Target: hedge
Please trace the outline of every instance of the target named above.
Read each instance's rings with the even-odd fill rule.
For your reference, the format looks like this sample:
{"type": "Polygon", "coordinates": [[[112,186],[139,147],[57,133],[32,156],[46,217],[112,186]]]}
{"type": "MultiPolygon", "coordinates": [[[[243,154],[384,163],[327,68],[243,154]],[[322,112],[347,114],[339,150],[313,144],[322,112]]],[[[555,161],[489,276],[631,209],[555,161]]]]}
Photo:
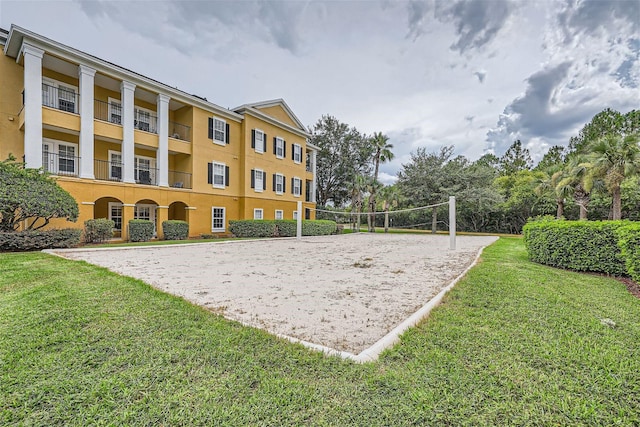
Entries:
{"type": "Polygon", "coordinates": [[[162,227],[165,240],[182,240],[187,239],[189,232],[189,225],[186,221],[176,220],[167,220],[162,222],[162,227]]]}
{"type": "Polygon", "coordinates": [[[142,242],[151,240],[153,236],[154,230],[154,223],[148,220],[134,219],[129,221],[129,240],[132,242],[142,242]]]}
{"type": "Polygon", "coordinates": [[[113,231],[115,224],[113,220],[102,218],[99,219],[92,219],[85,221],[85,242],[90,243],[98,243],[106,241],[113,237],[113,231]]]}
{"type": "MultiPolygon", "coordinates": [[[[237,237],[295,237],[297,234],[297,220],[237,220],[235,221],[230,221],[230,232],[237,237]]],[[[302,235],[307,236],[327,235],[336,233],[337,227],[335,221],[321,220],[302,220],[302,235]]]]}
{"type": "Polygon", "coordinates": [[[622,255],[625,259],[626,268],[628,273],[635,282],[640,283],[640,223],[628,223],[615,230],[618,238],[618,246],[620,247],[622,255]]]}
{"type": "Polygon", "coordinates": [[[79,245],[82,233],[81,229],[69,229],[31,230],[16,232],[0,232],[0,251],[29,251],[56,248],[66,248],[75,247],[79,245]]]}
{"type": "Polygon", "coordinates": [[[629,223],[625,221],[575,221],[553,220],[546,218],[528,222],[523,228],[525,246],[532,261],[552,266],[579,271],[585,271],[600,272],[613,275],[624,275],[626,271],[625,262],[618,243],[617,229],[629,223]]]}

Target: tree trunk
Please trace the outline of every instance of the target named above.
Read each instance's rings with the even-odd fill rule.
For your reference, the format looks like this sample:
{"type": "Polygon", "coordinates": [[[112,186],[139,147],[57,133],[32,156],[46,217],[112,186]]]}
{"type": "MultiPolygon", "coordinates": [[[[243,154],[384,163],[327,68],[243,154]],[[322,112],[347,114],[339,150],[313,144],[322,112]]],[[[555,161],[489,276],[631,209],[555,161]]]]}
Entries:
{"type": "Polygon", "coordinates": [[[389,206],[387,202],[385,202],[384,207],[385,216],[384,219],[384,232],[387,233],[388,233],[389,225],[389,206]]]}
{"type": "Polygon", "coordinates": [[[369,200],[369,205],[368,226],[368,231],[371,232],[375,232],[375,192],[372,192],[372,193],[369,200]]]}
{"type": "Polygon", "coordinates": [[[620,220],[621,218],[621,190],[619,185],[618,185],[613,188],[613,192],[612,197],[613,195],[612,208],[612,219],[615,220],[620,220]]]}
{"type": "Polygon", "coordinates": [[[431,228],[432,234],[436,234],[437,230],[437,207],[434,207],[432,211],[432,224],[431,228]]]}
{"type": "Polygon", "coordinates": [[[564,199],[557,199],[557,219],[561,219],[563,217],[564,213],[564,199]]]}

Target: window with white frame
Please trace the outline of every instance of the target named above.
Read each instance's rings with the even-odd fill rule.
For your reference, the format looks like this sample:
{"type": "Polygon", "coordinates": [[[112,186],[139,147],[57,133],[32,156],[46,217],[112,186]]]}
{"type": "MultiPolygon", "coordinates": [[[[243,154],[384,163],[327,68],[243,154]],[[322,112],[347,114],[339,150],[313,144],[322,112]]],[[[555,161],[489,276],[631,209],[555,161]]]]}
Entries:
{"type": "Polygon", "coordinates": [[[262,220],[263,218],[263,209],[261,208],[255,208],[254,211],[254,220],[262,220]]]}
{"type": "Polygon", "coordinates": [[[297,220],[298,218],[298,212],[299,211],[295,210],[293,212],[293,220],[297,220]]]}
{"type": "Polygon", "coordinates": [[[292,178],[292,194],[298,198],[301,194],[301,184],[302,180],[299,178],[296,177],[292,178]]]}
{"type": "Polygon", "coordinates": [[[213,140],[214,143],[221,145],[226,145],[227,136],[226,135],[226,122],[223,120],[214,117],[214,118],[210,119],[209,123],[210,127],[209,132],[209,138],[213,140]]]}
{"type": "Polygon", "coordinates": [[[61,175],[74,176],[78,174],[78,159],[77,155],[78,149],[77,144],[47,139],[44,139],[42,144],[43,154],[43,167],[45,171],[55,175],[61,175]]]}
{"type": "Polygon", "coordinates": [[[275,210],[275,220],[283,220],[283,210],[275,210]]]}
{"type": "Polygon", "coordinates": [[[254,188],[256,192],[261,192],[263,191],[265,186],[264,171],[255,168],[254,173],[254,188]]]}
{"type": "Polygon", "coordinates": [[[49,107],[58,109],[62,111],[73,113],[77,113],[78,111],[77,107],[78,89],[77,87],[48,78],[43,78],[42,89],[43,101],[43,105],[49,107]]]}
{"type": "Polygon", "coordinates": [[[283,194],[284,192],[284,176],[281,174],[275,174],[275,180],[274,191],[278,194],[283,194]]]}
{"type": "Polygon", "coordinates": [[[123,207],[122,203],[114,202],[108,202],[109,212],[108,219],[114,221],[114,231],[121,232],[122,228],[123,207]]]}
{"type": "Polygon", "coordinates": [[[283,138],[277,137],[275,139],[275,147],[274,151],[277,158],[284,158],[285,154],[285,142],[283,138]]]}
{"type": "Polygon", "coordinates": [[[139,130],[148,132],[152,133],[156,133],[156,119],[154,114],[149,110],[139,107],[135,107],[134,114],[134,127],[139,130]]]}
{"type": "Polygon", "coordinates": [[[134,161],[134,176],[137,183],[155,185],[156,174],[155,163],[155,159],[147,157],[141,156],[135,156],[134,161]]]}
{"type": "Polygon", "coordinates": [[[225,172],[226,164],[222,163],[213,162],[213,187],[220,188],[225,188],[226,183],[225,182],[225,172]]]}
{"type": "Polygon", "coordinates": [[[298,144],[294,144],[293,147],[293,159],[295,163],[301,163],[302,161],[302,147],[298,144]]]}
{"type": "Polygon", "coordinates": [[[212,207],[212,232],[225,232],[225,207],[212,207]]]}
{"type": "Polygon", "coordinates": [[[108,166],[109,180],[118,181],[122,180],[122,157],[121,152],[117,152],[115,151],[109,150],[108,154],[109,156],[108,166]]]}
{"type": "Polygon", "coordinates": [[[122,108],[121,101],[113,98],[108,98],[108,120],[112,123],[122,125],[122,108]]]}
{"type": "Polygon", "coordinates": [[[265,140],[265,134],[262,130],[256,129],[254,131],[254,144],[255,152],[259,153],[263,153],[264,152],[265,140]]]}

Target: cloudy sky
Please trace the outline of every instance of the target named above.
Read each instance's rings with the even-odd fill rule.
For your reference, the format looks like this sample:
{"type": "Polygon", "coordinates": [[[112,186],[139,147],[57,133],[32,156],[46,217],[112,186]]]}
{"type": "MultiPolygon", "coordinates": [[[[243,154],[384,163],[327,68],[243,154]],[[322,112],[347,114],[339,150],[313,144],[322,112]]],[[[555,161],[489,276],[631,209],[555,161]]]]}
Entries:
{"type": "Polygon", "coordinates": [[[473,160],[489,151],[501,156],[515,139],[521,139],[537,160],[552,145],[563,144],[597,113],[607,107],[623,112],[640,108],[640,2],[633,0],[603,1],[555,0],[316,1],[15,1],[0,0],[0,26],[7,30],[12,23],[230,108],[257,101],[283,97],[305,125],[312,126],[324,114],[329,114],[367,134],[380,131],[389,135],[397,159],[381,168],[388,183],[418,146],[435,152],[441,145],[455,145],[455,151],[473,160]]]}

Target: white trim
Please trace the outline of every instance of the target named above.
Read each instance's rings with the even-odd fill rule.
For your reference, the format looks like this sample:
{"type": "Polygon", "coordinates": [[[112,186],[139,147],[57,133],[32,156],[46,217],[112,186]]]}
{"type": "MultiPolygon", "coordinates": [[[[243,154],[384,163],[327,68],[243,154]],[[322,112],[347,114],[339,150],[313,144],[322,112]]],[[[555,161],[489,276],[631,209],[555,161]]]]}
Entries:
{"type": "Polygon", "coordinates": [[[212,116],[213,122],[213,143],[218,144],[216,145],[226,146],[226,126],[227,122],[214,116],[212,116]],[[216,139],[216,124],[217,122],[221,122],[223,124],[223,128],[221,132],[223,133],[223,139],[221,140],[216,139]]]}
{"type": "MultiPolygon", "coordinates": [[[[226,230],[226,208],[224,207],[212,206],[211,211],[211,231],[214,232],[225,232],[226,230]],[[214,211],[215,209],[222,210],[222,227],[214,227],[214,220],[216,219],[214,216],[214,211]]],[[[221,218],[216,218],[219,219],[221,218]]]]}
{"type": "Polygon", "coordinates": [[[122,151],[108,150],[108,176],[110,180],[122,180],[124,165],[122,161],[122,151]],[[118,177],[112,174],[113,171],[112,166],[113,168],[112,161],[113,163],[112,156],[112,155],[119,155],[120,157],[120,176],[118,177]]]}
{"type": "Polygon", "coordinates": [[[254,212],[253,219],[256,220],[264,220],[264,210],[261,208],[254,208],[254,212]],[[259,211],[260,215],[260,219],[256,217],[259,211]]]}
{"type": "Polygon", "coordinates": [[[55,89],[57,95],[51,100],[45,99],[50,95],[54,95],[47,92],[47,97],[46,97],[43,89],[43,106],[74,114],[79,114],[79,89],[77,86],[43,76],[42,83],[55,89]],[[73,92],[73,101],[74,111],[69,111],[65,109],[60,109],[60,100],[69,101],[61,98],[60,93],[61,90],[65,92],[73,92]]]}
{"type": "Polygon", "coordinates": [[[44,170],[54,175],[59,175],[60,169],[60,146],[73,147],[74,151],[73,159],[73,171],[63,171],[62,175],[73,176],[79,176],[79,146],[77,143],[47,138],[43,138],[42,141],[43,165],[44,170]],[[47,159],[47,163],[44,162],[45,153],[55,154],[47,159]],[[44,149],[44,144],[51,145],[50,150],[46,151],[44,149]],[[56,158],[58,159],[58,164],[53,164],[56,158]]]}
{"type": "Polygon", "coordinates": [[[293,214],[292,216],[293,220],[297,220],[298,216],[298,212],[299,211],[295,210],[294,209],[293,214]]]}
{"type": "Polygon", "coordinates": [[[254,188],[255,192],[262,192],[264,191],[265,183],[265,172],[261,169],[254,169],[254,188]],[[258,173],[262,174],[261,175],[261,184],[262,185],[258,186],[258,173]]]}
{"type": "Polygon", "coordinates": [[[284,175],[280,173],[277,173],[275,174],[276,178],[276,184],[274,190],[277,195],[281,195],[284,194],[285,183],[285,179],[284,175]],[[282,180],[281,181],[281,189],[282,190],[278,191],[278,179],[282,180]]]}
{"type": "Polygon", "coordinates": [[[275,211],[274,218],[276,220],[283,220],[284,218],[284,211],[280,209],[276,209],[275,211]],[[279,218],[277,217],[280,216],[279,218]]]}
{"type": "Polygon", "coordinates": [[[280,106],[284,109],[287,114],[301,130],[304,130],[305,128],[304,124],[300,121],[287,104],[282,98],[270,100],[249,104],[245,104],[235,108],[232,110],[236,111],[248,109],[252,109],[259,112],[258,108],[266,108],[274,106],[280,106]]]}
{"type": "Polygon", "coordinates": [[[81,202],[82,205],[95,205],[95,202],[81,202]]]}
{"type": "Polygon", "coordinates": [[[276,158],[280,159],[284,159],[285,157],[285,142],[284,138],[277,136],[276,137],[276,155],[275,153],[276,158]],[[282,153],[281,155],[278,155],[278,143],[281,143],[281,147],[282,153]]]}
{"type": "Polygon", "coordinates": [[[302,191],[302,179],[294,176],[293,179],[294,180],[293,184],[292,193],[294,196],[295,197],[301,197],[302,191]],[[297,195],[295,192],[296,185],[295,184],[296,180],[298,183],[299,192],[297,195]]]}
{"type": "Polygon", "coordinates": [[[120,99],[116,99],[111,97],[108,97],[108,109],[107,113],[108,113],[107,121],[110,123],[122,126],[122,102],[120,99]],[[112,119],[112,115],[114,112],[112,106],[113,105],[117,105],[120,107],[120,111],[119,118],[120,116],[120,121],[113,121],[112,119]]]}
{"type": "Polygon", "coordinates": [[[226,188],[226,164],[221,162],[212,161],[212,186],[213,188],[224,189],[226,188]],[[215,172],[216,166],[221,166],[222,168],[222,184],[216,184],[216,170],[215,172]]]}
{"type": "Polygon", "coordinates": [[[109,220],[113,220],[112,215],[112,207],[117,206],[121,207],[120,225],[120,229],[114,227],[114,231],[118,231],[122,232],[122,228],[124,219],[124,208],[125,206],[130,207],[130,206],[134,206],[136,205],[125,204],[118,202],[108,202],[108,218],[109,220]]]}
{"type": "Polygon", "coordinates": [[[297,128],[287,124],[279,121],[270,116],[259,111],[253,108],[243,106],[236,110],[235,111],[241,114],[253,116],[262,120],[263,121],[286,130],[304,138],[308,138],[312,135],[308,133],[297,128]]]}
{"type": "Polygon", "coordinates": [[[302,146],[299,144],[296,143],[292,144],[293,155],[293,159],[294,163],[299,164],[303,163],[302,162],[302,146]],[[295,159],[296,155],[296,153],[299,153],[299,160],[297,160],[295,159]]]}
{"type": "Polygon", "coordinates": [[[157,112],[143,107],[138,106],[134,104],[134,129],[146,132],[157,134],[158,121],[157,112]],[[139,123],[146,123],[148,126],[148,130],[138,128],[139,123]],[[147,113],[149,117],[145,117],[145,115],[139,113],[147,113]],[[141,118],[148,119],[148,121],[140,120],[141,118]],[[155,115],[155,124],[152,122],[155,115]]]}

